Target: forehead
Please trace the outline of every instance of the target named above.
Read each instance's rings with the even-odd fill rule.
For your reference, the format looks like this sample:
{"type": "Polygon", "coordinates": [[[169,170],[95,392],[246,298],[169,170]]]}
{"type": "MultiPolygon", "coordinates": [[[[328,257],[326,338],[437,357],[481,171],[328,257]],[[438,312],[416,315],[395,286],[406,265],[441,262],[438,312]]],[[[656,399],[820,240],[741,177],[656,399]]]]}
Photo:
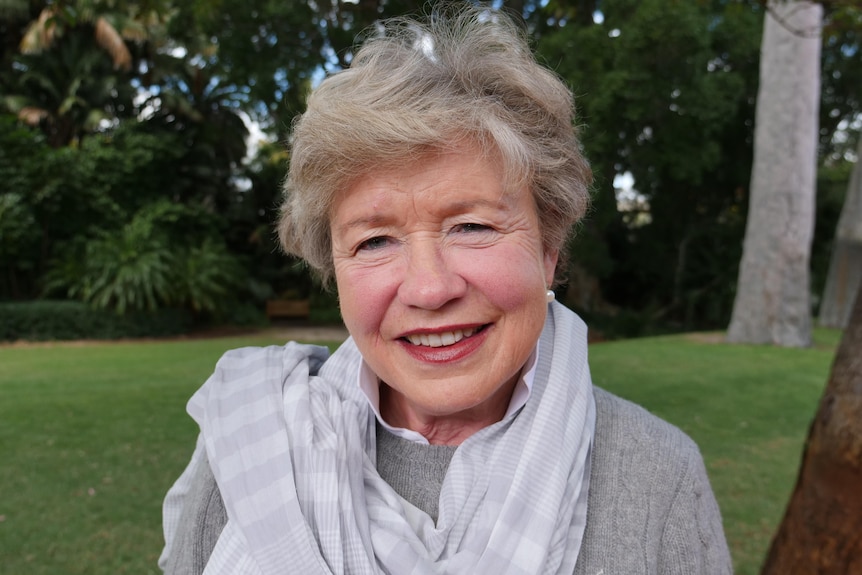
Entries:
{"type": "Polygon", "coordinates": [[[355,208],[359,206],[373,208],[369,201],[382,207],[397,194],[409,194],[415,196],[425,194],[454,203],[474,202],[481,197],[486,200],[493,198],[496,202],[508,203],[526,193],[522,178],[504,162],[496,148],[488,149],[471,140],[462,140],[450,145],[421,149],[396,160],[390,160],[359,170],[352,177],[346,178],[335,193],[330,204],[329,217],[333,219],[340,207],[350,204],[355,208]]]}
{"type": "Polygon", "coordinates": [[[462,152],[452,151],[425,155],[395,167],[380,168],[367,172],[355,179],[339,193],[334,202],[331,214],[335,219],[341,219],[345,212],[364,211],[375,212],[391,208],[400,209],[410,205],[432,211],[441,210],[456,211],[460,208],[466,209],[477,204],[508,204],[511,198],[507,194],[498,161],[466,151],[462,152]]]}

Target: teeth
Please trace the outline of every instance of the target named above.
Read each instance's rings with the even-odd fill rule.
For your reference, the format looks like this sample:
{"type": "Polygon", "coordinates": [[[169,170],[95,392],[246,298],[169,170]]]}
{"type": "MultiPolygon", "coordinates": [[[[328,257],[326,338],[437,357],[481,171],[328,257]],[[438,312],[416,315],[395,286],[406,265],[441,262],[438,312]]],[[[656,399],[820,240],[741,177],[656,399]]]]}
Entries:
{"type": "Polygon", "coordinates": [[[430,334],[414,334],[406,337],[413,345],[419,345],[431,347],[440,347],[452,345],[462,340],[463,338],[472,336],[476,330],[472,328],[464,330],[456,330],[451,332],[447,332],[430,334]]]}

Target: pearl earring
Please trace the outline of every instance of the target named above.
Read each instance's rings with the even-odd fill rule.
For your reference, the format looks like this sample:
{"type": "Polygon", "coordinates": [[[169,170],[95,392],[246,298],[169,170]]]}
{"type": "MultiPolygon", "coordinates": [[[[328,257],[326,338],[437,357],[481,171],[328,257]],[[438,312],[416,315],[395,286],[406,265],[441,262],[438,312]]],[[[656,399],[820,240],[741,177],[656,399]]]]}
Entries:
{"type": "Polygon", "coordinates": [[[548,289],[546,293],[546,299],[549,304],[555,300],[555,292],[552,290],[548,289]]]}

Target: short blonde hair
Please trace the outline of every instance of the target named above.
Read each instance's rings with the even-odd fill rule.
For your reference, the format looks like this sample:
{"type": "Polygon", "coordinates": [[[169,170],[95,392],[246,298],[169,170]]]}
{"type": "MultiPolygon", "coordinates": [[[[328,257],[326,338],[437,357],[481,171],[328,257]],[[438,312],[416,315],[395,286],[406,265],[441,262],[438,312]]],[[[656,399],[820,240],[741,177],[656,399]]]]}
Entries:
{"type": "Polygon", "coordinates": [[[443,150],[469,138],[503,161],[507,189],[526,186],[531,192],[539,215],[544,248],[563,251],[571,228],[587,211],[591,170],[581,151],[574,123],[573,95],[559,78],[536,61],[522,32],[507,16],[487,8],[470,6],[435,10],[423,21],[401,17],[381,22],[357,52],[349,68],[327,77],[310,95],[306,111],[294,124],[290,163],[278,231],[283,250],[304,259],[327,286],[334,274],[329,218],[334,196],[357,178],[376,169],[394,167],[433,150],[443,150]]]}

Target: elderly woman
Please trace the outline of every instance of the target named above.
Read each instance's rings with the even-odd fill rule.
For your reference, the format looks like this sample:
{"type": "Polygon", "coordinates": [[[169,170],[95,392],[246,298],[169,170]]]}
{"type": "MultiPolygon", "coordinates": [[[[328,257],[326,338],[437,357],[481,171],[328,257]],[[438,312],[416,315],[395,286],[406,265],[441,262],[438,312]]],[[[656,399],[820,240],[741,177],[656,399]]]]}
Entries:
{"type": "Polygon", "coordinates": [[[388,21],[359,49],[350,68],[326,78],[310,97],[307,111],[296,124],[279,235],[286,251],[303,257],[326,283],[334,280],[349,338],[330,358],[324,348],[299,344],[228,352],[187,408],[202,430],[191,463],[167,495],[164,510],[166,544],[159,566],[175,574],[606,574],[716,574],[732,572],[720,516],[698,449],[683,433],[632,404],[593,387],[588,370],[586,328],[577,316],[554,300],[553,286],[569,230],[584,215],[591,175],[574,132],[572,96],[560,80],[536,62],[515,26],[500,14],[478,8],[434,14],[428,23],[405,20],[388,21]]]}

